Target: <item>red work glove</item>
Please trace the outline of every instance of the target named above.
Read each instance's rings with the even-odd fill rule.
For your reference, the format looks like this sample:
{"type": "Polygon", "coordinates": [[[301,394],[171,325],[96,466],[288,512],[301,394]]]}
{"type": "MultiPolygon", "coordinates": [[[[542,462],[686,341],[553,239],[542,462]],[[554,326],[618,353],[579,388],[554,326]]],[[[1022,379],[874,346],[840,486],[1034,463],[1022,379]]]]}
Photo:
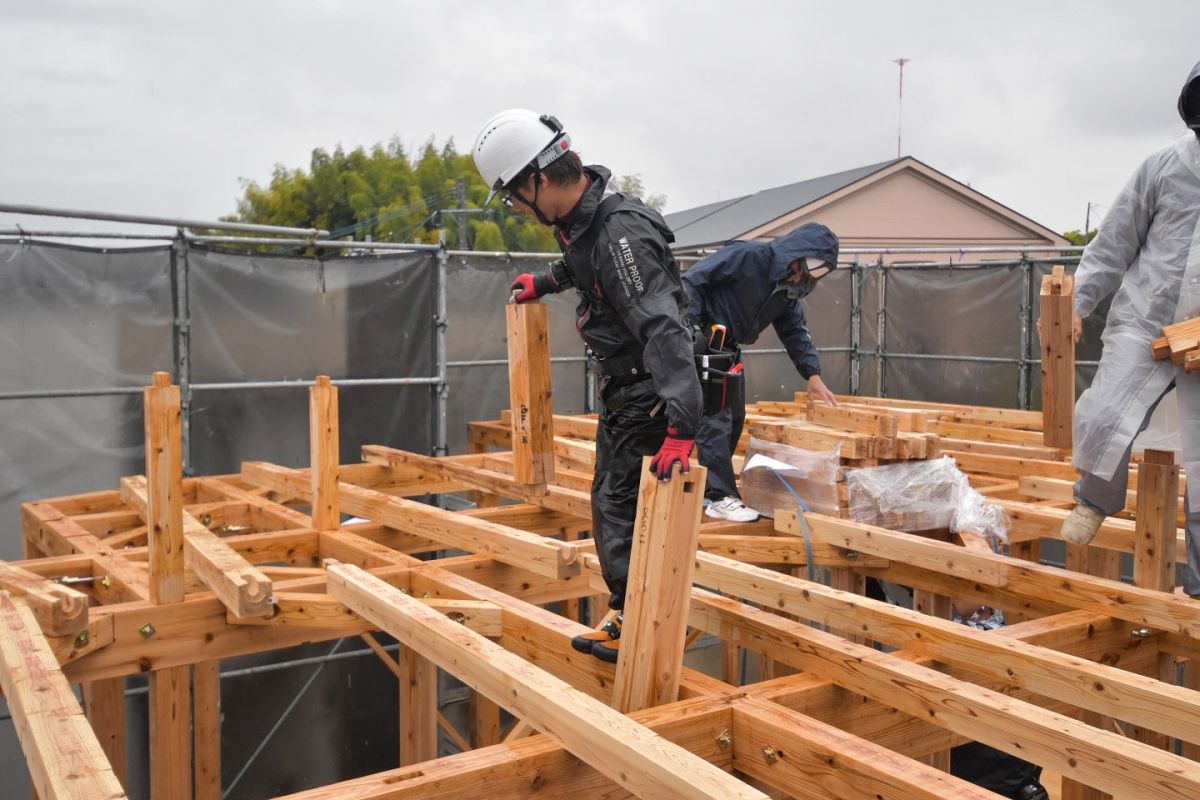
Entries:
{"type": "Polygon", "coordinates": [[[557,286],[552,276],[548,273],[536,276],[530,273],[521,273],[510,286],[510,294],[515,302],[520,303],[531,301],[550,293],[557,291],[557,286]]]}
{"type": "Polygon", "coordinates": [[[652,459],[649,466],[649,471],[659,479],[664,481],[670,478],[673,464],[677,461],[681,466],[681,472],[690,472],[689,456],[694,446],[694,438],[681,436],[677,428],[668,426],[668,434],[658,452],[652,459]]]}

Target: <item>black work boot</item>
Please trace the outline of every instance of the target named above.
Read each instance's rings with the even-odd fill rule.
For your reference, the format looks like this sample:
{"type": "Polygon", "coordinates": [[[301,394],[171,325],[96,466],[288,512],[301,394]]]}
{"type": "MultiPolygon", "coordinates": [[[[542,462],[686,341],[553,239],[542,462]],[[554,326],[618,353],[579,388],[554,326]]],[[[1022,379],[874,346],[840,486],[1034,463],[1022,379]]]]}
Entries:
{"type": "Polygon", "coordinates": [[[621,625],[623,618],[620,614],[612,619],[605,622],[596,630],[573,637],[571,644],[574,649],[582,653],[594,654],[593,646],[599,643],[606,643],[618,640],[621,634],[621,625]]]}
{"type": "Polygon", "coordinates": [[[1017,800],[1048,800],[1049,796],[1047,791],[1039,782],[1035,781],[1021,788],[1012,796],[1017,800]]]}

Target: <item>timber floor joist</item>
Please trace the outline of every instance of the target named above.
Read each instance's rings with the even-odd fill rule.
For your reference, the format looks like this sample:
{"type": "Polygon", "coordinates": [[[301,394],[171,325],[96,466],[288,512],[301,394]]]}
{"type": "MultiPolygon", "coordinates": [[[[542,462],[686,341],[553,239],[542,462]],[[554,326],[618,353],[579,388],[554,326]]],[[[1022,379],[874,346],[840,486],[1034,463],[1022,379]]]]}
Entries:
{"type": "MultiPolygon", "coordinates": [[[[1042,765],[1071,785],[1126,798],[1200,798],[1200,698],[1192,665],[1200,655],[1200,603],[1173,591],[1170,565],[1181,556],[1178,468],[1153,452],[1131,467],[1128,513],[1107,522],[1092,547],[1068,550],[1068,571],[1038,563],[1038,544],[1054,537],[1069,504],[1070,466],[1038,441],[1039,427],[1026,412],[846,397],[861,413],[825,416],[831,432],[897,436],[906,431],[936,435],[979,489],[1006,508],[1011,526],[1006,554],[944,530],[903,533],[823,515],[781,511],[772,522],[700,524],[685,606],[688,648],[720,648],[722,668],[713,676],[676,664],[677,688],[632,712],[618,668],[572,650],[570,638],[594,625],[607,593],[588,533],[595,420],[553,415],[541,451],[533,435],[530,456],[514,455],[512,416],[470,426],[471,454],[437,459],[380,446],[364,447],[362,463],[336,464],[336,397],[327,381],[312,388],[311,469],[248,461],[238,474],[184,479],[163,459],[108,491],[33,501],[21,507],[25,560],[0,564],[0,679],[40,797],[121,797],[125,738],[121,678],[147,672],[152,675],[151,782],[166,797],[219,798],[219,662],[238,656],[351,636],[363,636],[400,680],[402,733],[395,769],[290,795],[297,800],[478,797],[485,781],[489,798],[565,797],[998,798],[947,774],[947,751],[976,740],[1042,765]],[[470,730],[456,730],[437,708],[437,670],[450,672],[474,691],[470,730]],[[945,617],[951,601],[1005,609],[1012,624],[987,633],[954,624],[945,617]],[[914,589],[915,611],[863,596],[868,576],[914,589]],[[453,513],[420,500],[442,494],[471,495],[479,507],[453,513]],[[1121,581],[1113,553],[1132,555],[1133,583],[1121,581]],[[461,753],[438,754],[438,728],[445,729],[461,753]],[[395,659],[374,638],[382,631],[402,643],[395,659]],[[806,529],[818,581],[807,580],[806,529]],[[516,468],[525,457],[544,459],[533,473],[516,468]],[[186,702],[186,725],[165,725],[186,702]],[[1029,450],[972,450],[971,443],[1029,450]],[[502,708],[518,722],[505,732],[502,708]],[[82,708],[68,686],[82,685],[82,708]]],[[[759,410],[779,420],[810,405],[801,400],[759,410]]],[[[148,409],[172,397],[158,380],[147,392],[148,409]]],[[[161,453],[171,414],[165,432],[147,429],[148,452],[161,453]]]]}

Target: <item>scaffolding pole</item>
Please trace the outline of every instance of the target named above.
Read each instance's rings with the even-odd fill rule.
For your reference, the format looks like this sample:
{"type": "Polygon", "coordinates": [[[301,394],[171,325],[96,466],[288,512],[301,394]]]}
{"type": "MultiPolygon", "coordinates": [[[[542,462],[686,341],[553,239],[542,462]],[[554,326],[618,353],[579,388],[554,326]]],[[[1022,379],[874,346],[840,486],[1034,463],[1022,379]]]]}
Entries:
{"type": "MultiPolygon", "coordinates": [[[[328,236],[328,231],[315,228],[301,228],[223,221],[212,221],[178,218],[47,207],[31,205],[0,203],[0,213],[8,213],[114,222],[132,224],[159,225],[177,229],[194,228],[272,234],[291,234],[314,238],[328,236]]],[[[91,234],[97,238],[110,238],[101,232],[91,234]]]]}

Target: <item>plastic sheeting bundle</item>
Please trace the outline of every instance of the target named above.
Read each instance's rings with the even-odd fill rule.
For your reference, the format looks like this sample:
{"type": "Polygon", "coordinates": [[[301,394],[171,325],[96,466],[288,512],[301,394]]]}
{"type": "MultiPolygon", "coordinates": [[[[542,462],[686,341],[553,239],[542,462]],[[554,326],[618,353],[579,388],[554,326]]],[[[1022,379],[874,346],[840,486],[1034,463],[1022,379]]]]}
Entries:
{"type": "Polygon", "coordinates": [[[773,517],[776,508],[799,508],[833,516],[839,516],[838,482],[840,471],[840,460],[838,450],[814,451],[751,437],[749,441],[741,474],[741,491],[743,502],[764,516],[773,517]]]}
{"type": "Polygon", "coordinates": [[[1008,519],[1002,508],[986,502],[983,496],[971,487],[966,476],[949,456],[931,460],[909,462],[847,471],[846,479],[850,517],[857,521],[901,531],[912,531],[945,528],[955,531],[971,531],[994,541],[1007,541],[1008,519]]]}

